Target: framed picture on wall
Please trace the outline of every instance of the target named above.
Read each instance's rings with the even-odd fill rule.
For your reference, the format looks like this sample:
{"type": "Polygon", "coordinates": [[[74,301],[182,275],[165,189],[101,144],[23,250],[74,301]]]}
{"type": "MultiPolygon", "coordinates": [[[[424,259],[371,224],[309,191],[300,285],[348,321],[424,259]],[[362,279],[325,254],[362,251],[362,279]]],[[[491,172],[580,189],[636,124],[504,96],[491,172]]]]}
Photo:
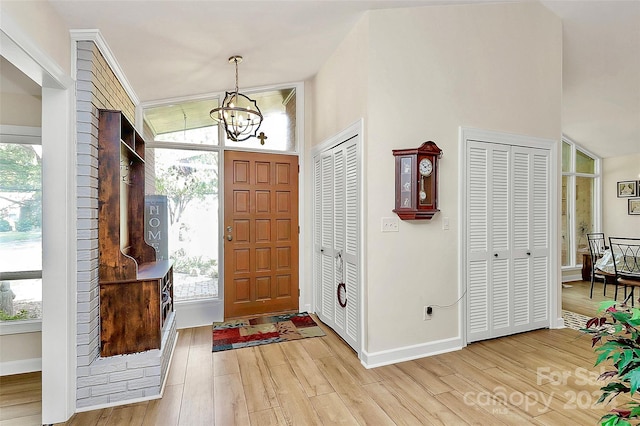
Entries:
{"type": "Polygon", "coordinates": [[[629,199],[628,202],[628,214],[631,215],[640,215],[640,198],[636,199],[629,199]]]}
{"type": "Polygon", "coordinates": [[[621,181],[617,183],[617,197],[638,197],[638,186],[637,181],[621,181]]]}

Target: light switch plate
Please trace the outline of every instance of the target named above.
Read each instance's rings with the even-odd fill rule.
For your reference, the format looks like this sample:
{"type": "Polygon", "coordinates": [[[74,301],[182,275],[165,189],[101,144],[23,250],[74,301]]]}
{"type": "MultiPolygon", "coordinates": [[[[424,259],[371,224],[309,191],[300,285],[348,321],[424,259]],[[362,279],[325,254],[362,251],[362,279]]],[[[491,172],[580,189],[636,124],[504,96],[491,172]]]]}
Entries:
{"type": "Polygon", "coordinates": [[[442,229],[445,230],[449,230],[449,218],[447,217],[443,217],[442,224],[442,229]]]}
{"type": "Polygon", "coordinates": [[[383,217],[382,219],[382,223],[381,228],[382,232],[399,232],[399,218],[395,217],[383,217]]]}

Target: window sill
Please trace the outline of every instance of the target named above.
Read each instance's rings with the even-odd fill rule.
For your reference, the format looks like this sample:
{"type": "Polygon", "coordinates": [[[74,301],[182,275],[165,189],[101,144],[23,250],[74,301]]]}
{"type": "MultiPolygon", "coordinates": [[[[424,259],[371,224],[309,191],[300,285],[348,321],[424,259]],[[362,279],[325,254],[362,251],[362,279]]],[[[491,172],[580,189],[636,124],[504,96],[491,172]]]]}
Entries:
{"type": "Polygon", "coordinates": [[[42,328],[42,320],[28,320],[6,321],[0,321],[0,336],[2,335],[21,334],[26,333],[41,332],[42,328]]]}

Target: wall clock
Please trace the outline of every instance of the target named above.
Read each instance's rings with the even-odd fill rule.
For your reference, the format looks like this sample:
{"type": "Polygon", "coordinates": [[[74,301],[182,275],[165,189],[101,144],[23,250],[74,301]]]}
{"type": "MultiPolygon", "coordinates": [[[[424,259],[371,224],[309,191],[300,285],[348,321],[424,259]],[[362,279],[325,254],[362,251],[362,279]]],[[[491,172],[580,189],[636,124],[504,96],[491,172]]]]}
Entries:
{"type": "Polygon", "coordinates": [[[402,220],[431,219],[439,211],[437,207],[438,194],[437,175],[438,161],[442,155],[442,151],[432,140],[424,143],[418,148],[409,149],[393,150],[393,154],[395,158],[395,206],[393,210],[402,220]]]}

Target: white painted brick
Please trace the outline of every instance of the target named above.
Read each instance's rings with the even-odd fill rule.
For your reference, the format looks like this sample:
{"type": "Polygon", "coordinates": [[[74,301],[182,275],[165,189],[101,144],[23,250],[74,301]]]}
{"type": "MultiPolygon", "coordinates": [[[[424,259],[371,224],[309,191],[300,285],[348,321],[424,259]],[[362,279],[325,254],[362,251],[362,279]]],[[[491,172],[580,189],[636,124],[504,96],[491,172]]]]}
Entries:
{"type": "Polygon", "coordinates": [[[109,382],[114,383],[112,382],[129,381],[135,379],[140,379],[144,377],[144,370],[140,369],[135,369],[131,370],[127,370],[122,372],[116,372],[109,374],[109,382]]]}
{"type": "Polygon", "coordinates": [[[87,176],[78,176],[77,179],[77,185],[80,187],[84,187],[82,186],[89,187],[93,187],[97,188],[97,180],[95,177],[87,176]]]}
{"type": "Polygon", "coordinates": [[[92,166],[96,169],[98,165],[98,161],[97,158],[89,154],[79,154],[76,156],[77,160],[77,164],[79,165],[88,166],[92,166]]]}
{"type": "Polygon", "coordinates": [[[80,261],[90,261],[97,258],[97,251],[93,250],[79,250],[77,253],[77,260],[80,261]]]}
{"type": "Polygon", "coordinates": [[[154,386],[160,386],[160,376],[153,376],[151,377],[147,377],[128,381],[127,384],[129,390],[133,390],[137,389],[146,388],[154,386]]]}
{"type": "Polygon", "coordinates": [[[87,387],[87,388],[78,389],[76,393],[76,398],[78,399],[82,399],[90,397],[90,388],[87,387]]]}
{"type": "Polygon", "coordinates": [[[76,79],[77,77],[77,81],[92,81],[94,77],[93,73],[91,71],[83,70],[79,70],[78,69],[76,79]]]}
{"type": "Polygon", "coordinates": [[[77,210],[78,219],[96,219],[98,218],[97,209],[93,208],[87,209],[89,208],[81,208],[77,210]]]}
{"type": "Polygon", "coordinates": [[[96,396],[107,395],[127,391],[127,382],[118,382],[116,383],[110,383],[102,385],[92,386],[91,389],[91,395],[96,396]]]}
{"type": "MultiPolygon", "coordinates": [[[[76,90],[79,91],[86,91],[91,92],[93,88],[93,84],[91,82],[83,81],[78,81],[76,84],[76,90]]],[[[92,69],[87,69],[90,70],[92,69]]]]}
{"type": "Polygon", "coordinates": [[[98,241],[96,240],[80,240],[77,242],[78,252],[80,252],[80,250],[86,250],[97,249],[98,247],[98,241]]]}
{"type": "MultiPolygon", "coordinates": [[[[93,69],[93,65],[91,61],[83,60],[78,60],[77,63],[77,69],[80,70],[87,71],[91,72],[93,69]]],[[[77,92],[82,92],[88,90],[86,89],[81,89],[77,87],[77,92]]]]}
{"type": "Polygon", "coordinates": [[[97,219],[78,219],[77,224],[78,229],[94,229],[98,227],[97,219]]]}
{"type": "Polygon", "coordinates": [[[90,322],[90,313],[88,312],[77,313],[77,321],[78,323],[89,324],[90,322]]]}
{"type": "Polygon", "coordinates": [[[149,387],[151,388],[146,388],[144,389],[145,393],[145,397],[150,397],[159,396],[160,394],[160,387],[149,387]]]}
{"type": "Polygon", "coordinates": [[[95,406],[107,404],[109,402],[109,398],[107,394],[103,396],[97,397],[92,397],[83,399],[79,399],[77,400],[76,404],[78,408],[95,406]]]}
{"type": "Polygon", "coordinates": [[[132,369],[135,368],[153,367],[154,366],[160,365],[159,350],[155,349],[140,354],[136,354],[127,360],[127,367],[132,369]]]}
{"type": "MultiPolygon", "coordinates": [[[[76,118],[78,122],[87,123],[91,124],[92,122],[93,114],[92,116],[91,111],[78,111],[76,114],[76,118]]],[[[78,132],[81,133],[91,133],[89,132],[78,132]]],[[[81,92],[84,93],[89,93],[90,95],[90,92],[81,92]]]]}
{"type": "Polygon", "coordinates": [[[115,359],[112,357],[110,358],[100,358],[95,361],[91,366],[91,374],[107,374],[107,376],[112,373],[117,372],[126,371],[126,362],[121,359],[115,359]]]}
{"type": "Polygon", "coordinates": [[[91,364],[91,363],[95,358],[96,357],[88,356],[78,356],[77,359],[77,365],[80,366],[87,366],[91,364]]]}
{"type": "Polygon", "coordinates": [[[91,229],[77,230],[77,238],[80,239],[88,240],[90,239],[97,238],[98,231],[97,228],[93,228],[95,229],[91,229]]]}
{"type": "Polygon", "coordinates": [[[144,376],[146,377],[157,376],[161,375],[161,367],[159,366],[155,366],[157,367],[148,367],[144,369],[144,376]]]}
{"type": "MultiPolygon", "coordinates": [[[[78,334],[76,337],[76,343],[79,349],[82,347],[89,345],[90,342],[92,338],[91,335],[83,333],[84,334],[78,334]]],[[[81,367],[84,368],[86,367],[81,367]]]]}
{"type": "Polygon", "coordinates": [[[78,190],[79,198],[88,198],[97,202],[98,189],[97,188],[85,187],[79,187],[78,190]]]}
{"type": "Polygon", "coordinates": [[[88,271],[93,269],[97,267],[97,260],[91,259],[93,260],[87,260],[78,262],[77,265],[78,271],[88,271]]]}
{"type": "Polygon", "coordinates": [[[92,386],[107,384],[108,382],[108,374],[103,374],[95,375],[96,374],[89,376],[85,377],[81,377],[77,379],[77,384],[78,388],[87,387],[94,387],[92,386]]]}
{"type": "Polygon", "coordinates": [[[77,371],[77,375],[78,377],[82,377],[89,376],[89,367],[79,367],[75,370],[77,371]]]}
{"type": "Polygon", "coordinates": [[[113,403],[114,402],[126,401],[129,400],[143,398],[145,395],[143,390],[136,390],[134,391],[122,392],[115,394],[111,394],[109,397],[109,401],[113,403]]]}

